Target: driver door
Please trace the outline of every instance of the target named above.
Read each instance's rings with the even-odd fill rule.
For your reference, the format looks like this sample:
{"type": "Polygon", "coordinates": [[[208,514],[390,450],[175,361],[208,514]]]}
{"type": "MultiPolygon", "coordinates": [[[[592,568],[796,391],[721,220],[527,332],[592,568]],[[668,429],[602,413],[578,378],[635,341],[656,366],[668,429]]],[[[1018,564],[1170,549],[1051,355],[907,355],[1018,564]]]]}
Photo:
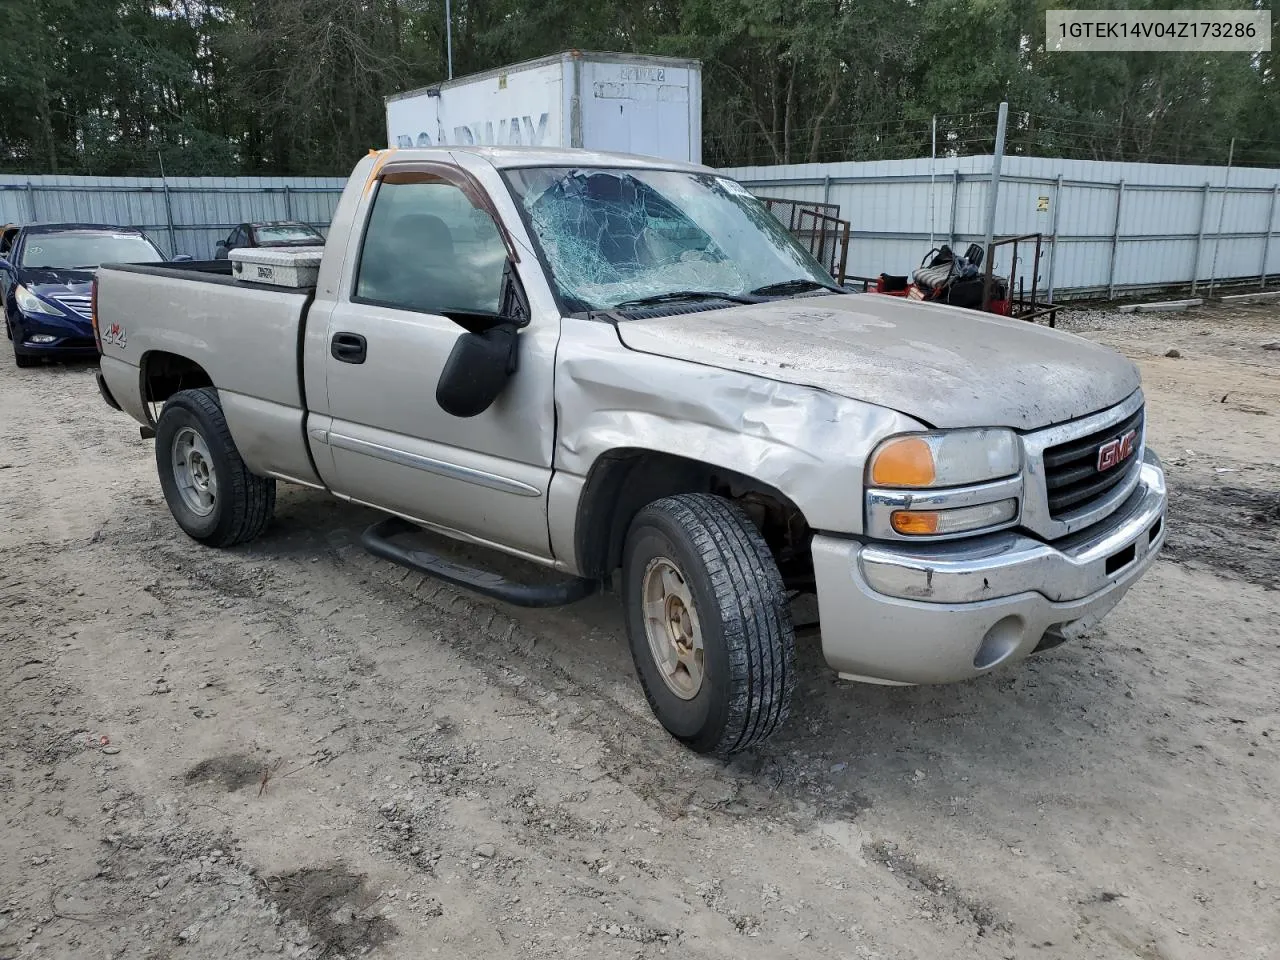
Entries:
{"type": "Polygon", "coordinates": [[[560,317],[534,316],[518,337],[518,367],[495,402],[475,417],[459,418],[443,411],[434,397],[441,371],[464,328],[446,312],[474,326],[498,309],[508,251],[495,222],[480,204],[482,188],[459,169],[436,163],[399,171],[392,163],[378,180],[364,234],[348,248],[348,262],[356,263],[328,318],[326,372],[328,414],[327,441],[334,465],[330,485],[336,493],[471,540],[498,544],[538,559],[550,558],[546,502],[551,473],[554,435],[553,370],[560,317]]]}

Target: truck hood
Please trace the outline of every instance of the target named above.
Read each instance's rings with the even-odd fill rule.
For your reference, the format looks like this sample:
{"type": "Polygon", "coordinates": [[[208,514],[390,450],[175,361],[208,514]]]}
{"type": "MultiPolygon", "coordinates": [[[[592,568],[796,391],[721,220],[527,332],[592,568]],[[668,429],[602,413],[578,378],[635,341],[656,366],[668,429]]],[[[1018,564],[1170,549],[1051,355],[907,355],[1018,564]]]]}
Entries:
{"type": "Polygon", "coordinates": [[[1084,339],[1032,323],[964,309],[869,294],[807,297],[698,313],[620,321],[616,326],[621,340],[629,349],[815,388],[902,412],[935,427],[1002,426],[1028,431],[1081,417],[1122,401],[1140,386],[1136,368],[1120,354],[1084,339]]]}

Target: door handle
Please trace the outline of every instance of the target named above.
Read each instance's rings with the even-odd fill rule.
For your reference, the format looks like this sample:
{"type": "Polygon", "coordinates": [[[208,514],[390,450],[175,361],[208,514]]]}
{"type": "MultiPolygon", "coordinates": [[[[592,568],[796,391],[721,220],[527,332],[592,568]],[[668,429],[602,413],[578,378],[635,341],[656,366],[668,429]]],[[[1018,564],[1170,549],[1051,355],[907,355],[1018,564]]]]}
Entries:
{"type": "Polygon", "coordinates": [[[340,332],[334,335],[331,341],[331,354],[334,359],[347,363],[358,364],[365,362],[367,355],[367,343],[365,337],[354,333],[340,332]]]}

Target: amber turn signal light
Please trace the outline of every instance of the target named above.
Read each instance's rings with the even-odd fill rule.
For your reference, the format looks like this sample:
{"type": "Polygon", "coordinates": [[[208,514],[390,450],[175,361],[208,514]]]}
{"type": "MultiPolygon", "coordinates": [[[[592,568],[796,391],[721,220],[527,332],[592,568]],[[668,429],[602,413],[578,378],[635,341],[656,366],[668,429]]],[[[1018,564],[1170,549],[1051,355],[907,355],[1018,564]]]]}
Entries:
{"type": "Polygon", "coordinates": [[[932,535],[938,533],[939,521],[939,515],[937,511],[894,511],[891,517],[891,525],[897,533],[905,535],[932,535]]]}
{"type": "Polygon", "coordinates": [[[1014,520],[1017,514],[1017,499],[1009,498],[999,501],[966,507],[935,510],[895,510],[890,517],[890,524],[895,532],[901,535],[915,536],[948,535],[998,526],[1014,520]]]}
{"type": "Polygon", "coordinates": [[[933,484],[936,476],[932,449],[924,437],[908,436],[885,442],[874,455],[871,470],[871,480],[876,486],[893,487],[925,487],[933,484]]]}

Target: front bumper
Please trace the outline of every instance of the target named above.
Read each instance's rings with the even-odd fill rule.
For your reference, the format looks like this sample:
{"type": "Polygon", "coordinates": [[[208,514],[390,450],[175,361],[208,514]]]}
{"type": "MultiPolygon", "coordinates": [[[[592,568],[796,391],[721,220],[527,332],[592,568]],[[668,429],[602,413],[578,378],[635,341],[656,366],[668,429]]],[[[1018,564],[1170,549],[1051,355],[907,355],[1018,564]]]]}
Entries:
{"type": "Polygon", "coordinates": [[[97,354],[97,348],[90,323],[76,318],[23,314],[11,326],[15,349],[20,353],[33,356],[44,356],[74,354],[87,356],[97,354]],[[49,342],[39,343],[30,342],[34,336],[53,337],[49,342]]]}
{"type": "Polygon", "coordinates": [[[942,683],[968,679],[1024,657],[1041,645],[1078,636],[1110,611],[1155,558],[1164,541],[1167,497],[1163,470],[1154,452],[1145,452],[1137,488],[1116,512],[1093,527],[1049,544],[1012,531],[967,540],[928,544],[868,542],[825,536],[814,537],[813,552],[825,658],[834,669],[850,678],[892,683],[942,683]]]}

